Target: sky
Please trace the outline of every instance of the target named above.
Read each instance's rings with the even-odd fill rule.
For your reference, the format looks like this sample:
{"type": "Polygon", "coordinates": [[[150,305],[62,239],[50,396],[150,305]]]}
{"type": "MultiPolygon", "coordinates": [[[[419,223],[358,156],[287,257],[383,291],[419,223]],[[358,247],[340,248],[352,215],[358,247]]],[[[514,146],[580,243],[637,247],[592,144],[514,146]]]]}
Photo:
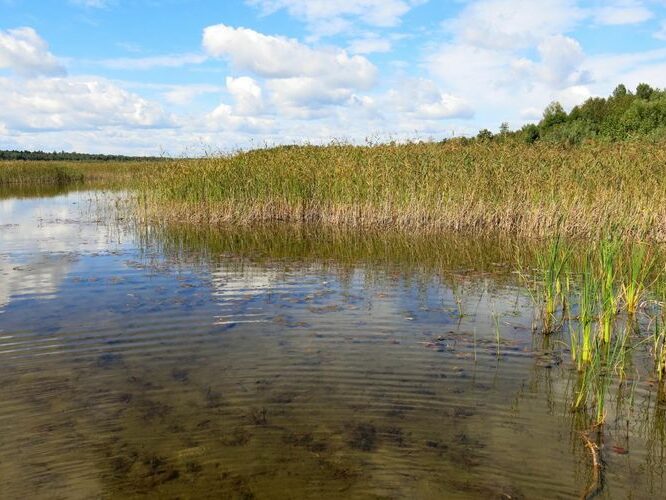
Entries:
{"type": "Polygon", "coordinates": [[[515,128],[538,120],[546,104],[556,99],[568,109],[592,96],[607,96],[621,82],[632,88],[642,82],[666,88],[666,0],[130,0],[0,0],[0,148],[175,156],[224,152],[284,143],[372,142],[392,140],[433,140],[476,133],[481,128],[497,130],[503,121],[515,128]]]}

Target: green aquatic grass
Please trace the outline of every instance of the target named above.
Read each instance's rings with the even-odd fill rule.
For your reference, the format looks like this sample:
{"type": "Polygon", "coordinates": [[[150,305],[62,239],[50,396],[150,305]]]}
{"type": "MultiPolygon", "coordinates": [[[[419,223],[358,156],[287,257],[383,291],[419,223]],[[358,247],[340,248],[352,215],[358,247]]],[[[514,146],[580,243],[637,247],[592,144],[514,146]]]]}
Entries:
{"type": "Polygon", "coordinates": [[[644,244],[638,243],[633,243],[627,260],[625,258],[625,274],[622,286],[622,293],[625,307],[627,312],[631,317],[635,316],[641,304],[647,283],[654,263],[654,259],[648,247],[644,244]]]}
{"type": "Polygon", "coordinates": [[[591,258],[589,255],[588,258],[587,269],[583,270],[581,288],[579,294],[579,320],[581,355],[580,360],[582,364],[579,369],[584,365],[590,363],[594,354],[593,350],[594,346],[594,334],[595,322],[598,312],[598,283],[592,271],[591,258]]]}
{"type": "Polygon", "coordinates": [[[619,293],[616,276],[617,277],[618,256],[620,247],[620,241],[610,238],[605,238],[600,242],[599,253],[599,266],[598,275],[601,307],[600,318],[600,329],[601,337],[605,343],[610,343],[618,311],[619,293]]]}
{"type": "Polygon", "coordinates": [[[543,332],[547,334],[553,333],[559,329],[561,321],[557,319],[556,314],[560,307],[564,308],[563,282],[565,279],[566,264],[569,256],[568,250],[564,248],[561,243],[561,238],[558,234],[551,243],[547,252],[537,254],[537,264],[543,275],[540,285],[543,304],[543,332]]]}

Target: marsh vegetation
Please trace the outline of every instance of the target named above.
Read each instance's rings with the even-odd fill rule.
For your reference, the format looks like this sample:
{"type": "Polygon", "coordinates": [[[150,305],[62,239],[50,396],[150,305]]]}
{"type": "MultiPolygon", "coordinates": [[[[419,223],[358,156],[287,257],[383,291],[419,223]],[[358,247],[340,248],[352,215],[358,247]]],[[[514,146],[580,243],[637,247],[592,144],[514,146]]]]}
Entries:
{"type": "Polygon", "coordinates": [[[471,498],[664,496],[666,432],[666,149],[656,136],[612,136],[614,117],[661,110],[663,93],[643,89],[635,94],[620,92],[603,102],[591,101],[562,118],[555,106],[548,109],[535,140],[525,141],[520,132],[438,142],[277,147],[197,159],[126,161],[7,161],[0,163],[0,200],[0,283],[0,392],[7,431],[0,440],[0,473],[10,479],[0,486],[0,496],[14,496],[30,483],[33,495],[92,496],[172,496],[221,491],[240,498],[270,497],[281,487],[298,495],[439,497],[442,491],[471,498]],[[592,116],[600,117],[581,140],[554,140],[592,116]],[[3,460],[21,448],[19,459],[3,460]]]}

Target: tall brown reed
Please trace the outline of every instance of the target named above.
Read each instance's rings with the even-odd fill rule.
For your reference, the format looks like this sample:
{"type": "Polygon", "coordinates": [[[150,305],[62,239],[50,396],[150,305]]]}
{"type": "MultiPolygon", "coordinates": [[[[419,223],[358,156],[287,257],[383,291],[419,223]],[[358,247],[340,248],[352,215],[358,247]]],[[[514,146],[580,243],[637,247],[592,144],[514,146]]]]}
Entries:
{"type": "Polygon", "coordinates": [[[563,235],[595,236],[611,225],[624,238],[642,237],[654,240],[666,240],[666,149],[634,143],[614,144],[591,143],[571,148],[553,144],[525,145],[510,141],[493,143],[454,141],[442,143],[385,144],[372,146],[333,145],[271,148],[236,154],[228,157],[178,161],[143,179],[143,188],[153,216],[165,219],[210,223],[230,222],[244,224],[273,221],[312,222],[364,228],[396,228],[406,230],[466,230],[475,232],[496,230],[532,236],[551,235],[559,228],[563,235]]]}

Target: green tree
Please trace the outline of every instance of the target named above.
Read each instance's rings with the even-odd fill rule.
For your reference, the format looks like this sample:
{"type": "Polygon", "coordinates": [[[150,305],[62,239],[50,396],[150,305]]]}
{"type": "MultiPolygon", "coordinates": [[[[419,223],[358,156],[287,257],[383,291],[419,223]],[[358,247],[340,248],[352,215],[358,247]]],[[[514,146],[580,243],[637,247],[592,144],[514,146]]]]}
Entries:
{"type": "Polygon", "coordinates": [[[612,96],[615,98],[626,96],[628,93],[626,86],[623,84],[619,84],[615,89],[613,92],[612,96]]]}
{"type": "Polygon", "coordinates": [[[521,130],[521,134],[523,141],[529,144],[535,143],[540,137],[539,127],[534,124],[526,124],[521,130]]]}
{"type": "Polygon", "coordinates": [[[540,127],[544,129],[548,129],[567,121],[567,114],[560,103],[556,101],[549,104],[544,111],[542,120],[540,123],[540,127]]]}
{"type": "Polygon", "coordinates": [[[486,129],[481,129],[477,135],[477,139],[483,141],[489,141],[493,139],[494,135],[490,130],[486,129]]]}
{"type": "Polygon", "coordinates": [[[637,86],[636,91],[636,96],[641,99],[648,100],[649,100],[653,93],[654,93],[654,89],[649,85],[645,83],[641,83],[637,86]]]}

